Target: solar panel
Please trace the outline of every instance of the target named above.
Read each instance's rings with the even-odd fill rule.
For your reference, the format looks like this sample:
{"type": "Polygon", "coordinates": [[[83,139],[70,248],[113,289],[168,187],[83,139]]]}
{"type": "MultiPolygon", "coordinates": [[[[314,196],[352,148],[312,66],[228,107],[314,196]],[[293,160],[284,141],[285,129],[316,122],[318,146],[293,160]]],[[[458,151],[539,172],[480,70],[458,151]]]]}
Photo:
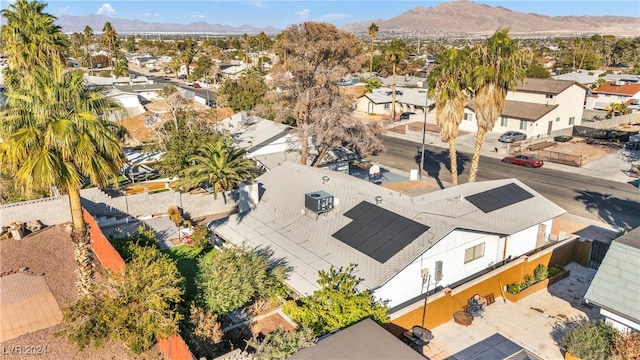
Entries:
{"type": "Polygon", "coordinates": [[[332,236],[355,249],[382,263],[387,261],[426,231],[429,227],[368,202],[364,201],[343,214],[353,221],[336,232],[332,236]]]}
{"type": "Polygon", "coordinates": [[[517,203],[534,197],[534,195],[528,192],[513,182],[496,188],[475,194],[465,197],[468,201],[485,213],[488,213],[517,203]]]}

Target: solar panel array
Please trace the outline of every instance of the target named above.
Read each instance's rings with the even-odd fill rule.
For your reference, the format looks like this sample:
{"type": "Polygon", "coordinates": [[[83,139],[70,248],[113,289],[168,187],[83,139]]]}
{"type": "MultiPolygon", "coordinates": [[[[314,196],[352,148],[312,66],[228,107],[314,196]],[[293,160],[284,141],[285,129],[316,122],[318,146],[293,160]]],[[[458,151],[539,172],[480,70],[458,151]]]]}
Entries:
{"type": "Polygon", "coordinates": [[[465,198],[471,203],[485,213],[489,213],[496,210],[500,209],[534,197],[534,195],[528,192],[513,182],[496,188],[468,196],[465,198]]]}
{"type": "Polygon", "coordinates": [[[368,202],[364,201],[343,214],[354,221],[348,224],[332,235],[335,238],[383,264],[430,228],[429,227],[368,202]]]}

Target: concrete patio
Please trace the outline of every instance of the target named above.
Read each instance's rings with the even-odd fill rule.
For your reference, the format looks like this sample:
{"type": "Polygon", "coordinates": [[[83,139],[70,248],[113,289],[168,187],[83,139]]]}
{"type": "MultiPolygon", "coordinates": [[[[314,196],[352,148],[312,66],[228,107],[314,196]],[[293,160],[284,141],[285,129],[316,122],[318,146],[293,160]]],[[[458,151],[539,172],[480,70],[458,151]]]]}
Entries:
{"type": "Polygon", "coordinates": [[[600,318],[599,309],[584,304],[583,297],[596,272],[594,269],[586,268],[572,262],[564,267],[570,271],[570,276],[548,287],[529,296],[517,303],[504,302],[502,297],[497,297],[495,302],[487,307],[482,318],[476,317],[470,326],[459,325],[452,320],[431,330],[435,338],[423,350],[425,356],[432,360],[488,360],[505,359],[519,351],[523,350],[530,354],[528,358],[555,359],[563,359],[564,355],[558,346],[562,325],[567,320],[583,318],[595,319],[600,318]]]}

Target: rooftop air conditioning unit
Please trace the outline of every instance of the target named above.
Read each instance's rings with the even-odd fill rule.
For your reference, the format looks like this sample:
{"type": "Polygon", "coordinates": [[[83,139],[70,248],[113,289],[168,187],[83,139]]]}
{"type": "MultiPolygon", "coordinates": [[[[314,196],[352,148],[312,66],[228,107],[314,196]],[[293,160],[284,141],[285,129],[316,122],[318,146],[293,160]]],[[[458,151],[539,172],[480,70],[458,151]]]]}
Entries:
{"type": "Polygon", "coordinates": [[[326,192],[322,191],[318,191],[305,194],[305,208],[315,213],[326,212],[332,210],[334,207],[334,196],[326,192]]]}

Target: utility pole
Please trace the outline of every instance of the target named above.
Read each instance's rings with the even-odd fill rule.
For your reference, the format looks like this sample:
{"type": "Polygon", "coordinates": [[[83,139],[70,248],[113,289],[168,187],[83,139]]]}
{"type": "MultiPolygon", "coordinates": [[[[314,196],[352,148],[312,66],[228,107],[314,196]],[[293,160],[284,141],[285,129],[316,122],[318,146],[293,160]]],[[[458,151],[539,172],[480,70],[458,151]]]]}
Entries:
{"type": "MultiPolygon", "coordinates": [[[[427,85],[427,90],[425,94],[425,104],[423,124],[422,141],[421,156],[419,174],[419,179],[422,180],[422,176],[424,167],[425,147],[426,128],[426,124],[429,107],[428,109],[428,87],[427,85]]],[[[427,70],[427,76],[426,76],[428,79],[428,67],[427,70]]]]}

